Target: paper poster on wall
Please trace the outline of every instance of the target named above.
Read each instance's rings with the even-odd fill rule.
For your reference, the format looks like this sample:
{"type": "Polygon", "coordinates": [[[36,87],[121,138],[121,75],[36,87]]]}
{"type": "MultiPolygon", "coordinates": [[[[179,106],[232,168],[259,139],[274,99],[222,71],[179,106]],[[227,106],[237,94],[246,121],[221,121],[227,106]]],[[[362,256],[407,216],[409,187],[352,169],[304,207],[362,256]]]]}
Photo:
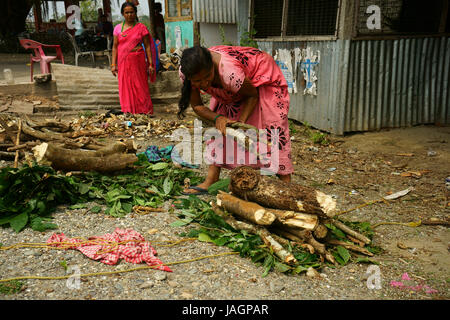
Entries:
{"type": "Polygon", "coordinates": [[[293,92],[297,94],[297,90],[296,83],[293,76],[292,61],[291,53],[289,50],[285,49],[279,49],[276,53],[275,58],[274,58],[277,64],[280,68],[287,82],[288,86],[288,92],[291,93],[293,92]]]}
{"type": "Polygon", "coordinates": [[[181,30],[180,26],[176,26],[175,29],[175,37],[176,47],[177,49],[181,49],[182,47],[181,30]]]}
{"type": "Polygon", "coordinates": [[[310,47],[302,50],[301,70],[303,71],[303,74],[306,84],[304,92],[305,96],[307,94],[317,96],[317,80],[318,80],[315,68],[320,62],[320,50],[314,55],[310,47]]]}

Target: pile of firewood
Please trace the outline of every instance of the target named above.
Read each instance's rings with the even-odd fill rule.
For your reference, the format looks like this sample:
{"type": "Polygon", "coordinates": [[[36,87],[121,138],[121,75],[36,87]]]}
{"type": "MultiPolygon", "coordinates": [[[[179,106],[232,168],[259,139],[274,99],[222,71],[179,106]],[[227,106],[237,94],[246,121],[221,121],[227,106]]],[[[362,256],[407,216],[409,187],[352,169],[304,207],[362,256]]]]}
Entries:
{"type": "Polygon", "coordinates": [[[127,168],[137,161],[136,153],[138,148],[133,140],[120,139],[106,142],[94,138],[108,136],[104,129],[82,126],[76,121],[72,123],[64,122],[58,119],[32,120],[26,116],[9,120],[4,116],[0,116],[0,124],[4,131],[0,133],[0,158],[7,160],[15,159],[14,167],[17,167],[19,158],[26,158],[30,163],[34,160],[41,164],[51,165],[55,170],[72,171],[87,171],[110,172],[127,168]]]}
{"type": "Polygon", "coordinates": [[[258,170],[243,166],[235,169],[231,172],[230,193],[220,192],[212,206],[215,213],[223,217],[226,222],[236,229],[259,235],[268,247],[287,264],[296,264],[296,258],[284,248],[289,243],[300,246],[312,252],[320,255],[322,261],[326,260],[336,265],[335,257],[327,250],[327,245],[339,245],[349,250],[370,256],[374,255],[363,247],[371,242],[367,237],[353,230],[346,225],[334,218],[336,207],[336,201],[330,196],[311,188],[292,183],[288,183],[260,174],[258,170]],[[332,239],[328,234],[328,229],[324,224],[331,224],[342,230],[353,243],[332,239]]]}
{"type": "Polygon", "coordinates": [[[4,114],[0,116],[0,159],[14,161],[14,166],[18,167],[18,160],[25,158],[30,161],[35,160],[39,163],[51,165],[55,170],[72,171],[88,171],[111,172],[131,166],[137,159],[135,155],[138,148],[134,141],[143,140],[150,136],[159,136],[168,134],[178,128],[185,128],[184,121],[153,119],[146,115],[103,114],[87,113],[69,121],[62,121],[56,117],[42,120],[31,119],[27,116],[13,117],[4,114]]]}

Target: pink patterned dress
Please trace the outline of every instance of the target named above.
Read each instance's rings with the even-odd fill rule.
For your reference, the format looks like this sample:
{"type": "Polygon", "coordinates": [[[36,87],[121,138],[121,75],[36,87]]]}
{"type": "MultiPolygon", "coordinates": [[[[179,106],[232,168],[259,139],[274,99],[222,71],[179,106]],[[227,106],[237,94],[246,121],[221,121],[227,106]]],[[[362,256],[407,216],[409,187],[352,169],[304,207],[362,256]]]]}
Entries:
{"type": "MultiPolygon", "coordinates": [[[[243,98],[238,92],[243,84],[246,76],[258,90],[259,98],[254,110],[246,122],[260,129],[267,129],[267,140],[278,147],[277,171],[270,163],[260,164],[259,159],[254,167],[271,167],[277,174],[284,175],[293,173],[293,167],[291,159],[291,147],[289,130],[288,115],[290,100],[287,83],[280,69],[270,55],[258,49],[247,47],[225,46],[216,46],[208,49],[221,55],[219,70],[223,89],[210,87],[206,92],[211,95],[210,110],[234,120],[238,120],[243,108],[243,98]]],[[[227,160],[227,154],[223,151],[223,157],[218,166],[230,169],[247,163],[231,163],[227,160]]],[[[270,146],[267,151],[267,157],[271,156],[270,146]]],[[[246,156],[246,162],[252,162],[246,156]]],[[[225,148],[224,144],[218,147],[225,148]]]]}

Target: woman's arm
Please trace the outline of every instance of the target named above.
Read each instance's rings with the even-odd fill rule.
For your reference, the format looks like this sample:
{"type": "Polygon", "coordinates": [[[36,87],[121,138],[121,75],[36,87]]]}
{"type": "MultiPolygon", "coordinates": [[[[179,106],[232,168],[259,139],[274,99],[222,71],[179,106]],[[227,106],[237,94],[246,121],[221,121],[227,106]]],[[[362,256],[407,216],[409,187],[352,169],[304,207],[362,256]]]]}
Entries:
{"type": "Polygon", "coordinates": [[[143,40],[147,57],[147,59],[149,63],[149,69],[151,75],[154,71],[154,68],[153,63],[151,51],[150,38],[151,35],[147,35],[149,36],[144,36],[143,40]]]}
{"type": "Polygon", "coordinates": [[[243,103],[243,109],[240,116],[239,121],[245,123],[251,115],[253,112],[257,104],[259,96],[257,88],[253,86],[249,79],[246,77],[242,86],[238,93],[245,97],[245,99],[243,103]]]}
{"type": "Polygon", "coordinates": [[[236,121],[231,120],[224,116],[219,114],[212,111],[207,107],[204,106],[201,98],[199,90],[195,88],[192,88],[191,97],[190,103],[195,113],[201,118],[214,122],[216,127],[222,134],[226,135],[226,127],[228,123],[232,123],[236,121]]]}
{"type": "Polygon", "coordinates": [[[117,76],[118,69],[117,66],[117,57],[118,41],[118,37],[116,36],[114,36],[114,38],[112,50],[112,58],[111,71],[115,77],[116,76],[117,76]]]}

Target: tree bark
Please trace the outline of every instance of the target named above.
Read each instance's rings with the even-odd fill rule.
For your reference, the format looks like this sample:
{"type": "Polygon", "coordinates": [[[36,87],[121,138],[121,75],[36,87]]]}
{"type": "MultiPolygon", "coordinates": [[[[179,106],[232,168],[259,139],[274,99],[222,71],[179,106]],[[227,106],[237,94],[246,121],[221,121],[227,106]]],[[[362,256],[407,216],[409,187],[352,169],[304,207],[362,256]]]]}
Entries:
{"type": "Polygon", "coordinates": [[[16,137],[12,129],[8,126],[7,121],[4,117],[0,116],[0,125],[2,126],[6,133],[9,138],[14,145],[16,142],[16,137]]]}
{"type": "Polygon", "coordinates": [[[373,256],[375,255],[366,249],[356,245],[346,242],[333,239],[331,239],[327,241],[329,244],[338,245],[355,252],[361,253],[368,256],[373,256]]]}
{"type": "Polygon", "coordinates": [[[248,223],[236,220],[233,216],[225,214],[225,213],[218,205],[218,204],[213,202],[212,207],[213,211],[224,219],[226,223],[227,223],[237,230],[244,230],[250,233],[259,235],[263,241],[268,247],[272,248],[273,252],[285,263],[293,265],[297,262],[296,258],[283,247],[268,230],[263,227],[259,226],[252,225],[248,223]]]}
{"type": "Polygon", "coordinates": [[[278,223],[289,226],[309,230],[315,230],[319,225],[319,218],[315,215],[307,214],[298,212],[281,210],[273,209],[267,209],[276,215],[278,223]]]}
{"type": "Polygon", "coordinates": [[[14,151],[22,149],[26,149],[27,148],[36,146],[42,143],[39,141],[30,141],[16,146],[12,146],[7,149],[7,151],[14,151]]]}
{"type": "Polygon", "coordinates": [[[315,230],[314,230],[313,234],[315,238],[319,239],[323,239],[327,236],[328,232],[328,231],[327,227],[322,224],[319,224],[315,230]]]}
{"type": "Polygon", "coordinates": [[[300,242],[304,242],[308,244],[313,247],[315,251],[322,256],[328,261],[336,265],[337,264],[332,254],[327,251],[325,245],[319,242],[312,236],[311,232],[306,230],[302,231],[299,231],[292,228],[286,229],[274,228],[274,232],[293,241],[300,242]]]}
{"type": "MultiPolygon", "coordinates": [[[[54,169],[66,171],[87,171],[108,172],[112,172],[125,169],[134,164],[137,160],[137,156],[134,154],[115,153],[107,154],[102,150],[91,151],[85,150],[75,150],[65,149],[55,145],[46,143],[40,145],[33,148],[34,153],[36,160],[40,163],[45,162],[49,162],[54,169]]],[[[110,149],[113,150],[117,146],[111,146],[110,149]]]]}
{"type": "Polygon", "coordinates": [[[225,193],[219,193],[217,196],[217,203],[219,207],[223,208],[231,213],[238,215],[243,218],[256,224],[261,225],[271,225],[275,221],[276,217],[274,214],[257,204],[240,199],[232,195],[225,193]]]}
{"type": "Polygon", "coordinates": [[[270,208],[289,210],[314,214],[324,217],[333,217],[336,206],[336,202],[332,197],[312,188],[301,186],[297,184],[284,182],[280,180],[261,175],[258,171],[250,167],[244,166],[233,169],[231,176],[230,190],[238,196],[249,201],[255,202],[265,207],[270,208]]]}
{"type": "Polygon", "coordinates": [[[37,130],[33,128],[26,123],[26,121],[23,121],[22,128],[23,132],[30,136],[43,141],[61,141],[65,139],[65,138],[62,134],[51,132],[43,132],[39,130],[37,130]]]}
{"type": "Polygon", "coordinates": [[[345,233],[350,235],[355,238],[362,241],[366,244],[370,244],[371,242],[371,240],[365,236],[353,230],[347,226],[343,223],[337,220],[333,220],[330,222],[345,233]]]}
{"type": "MultiPolygon", "coordinates": [[[[17,147],[20,143],[20,136],[22,128],[22,120],[20,119],[18,120],[19,122],[17,136],[16,145],[17,147]]],[[[17,168],[18,166],[19,154],[19,150],[16,150],[15,153],[14,168],[17,168]]]]}

